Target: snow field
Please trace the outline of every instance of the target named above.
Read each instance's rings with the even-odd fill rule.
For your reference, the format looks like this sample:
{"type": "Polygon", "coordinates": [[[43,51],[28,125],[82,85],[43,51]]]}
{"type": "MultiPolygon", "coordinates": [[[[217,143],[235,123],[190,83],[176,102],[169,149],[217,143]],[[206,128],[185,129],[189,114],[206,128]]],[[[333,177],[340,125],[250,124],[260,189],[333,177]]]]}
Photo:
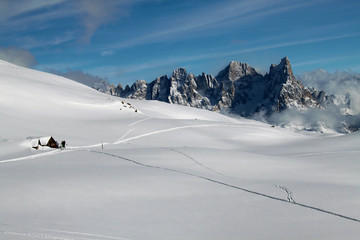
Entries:
{"type": "Polygon", "coordinates": [[[245,119],[237,119],[207,111],[157,102],[113,98],[63,78],[23,68],[0,61],[0,124],[1,128],[0,143],[0,239],[31,239],[89,240],[94,239],[157,239],[312,239],[357,239],[360,234],[360,211],[358,205],[360,199],[359,156],[360,135],[356,133],[345,135],[296,132],[245,119]],[[68,144],[67,150],[44,149],[39,152],[30,148],[31,139],[50,135],[59,141],[66,140],[68,144]],[[123,107],[122,100],[138,110],[123,107]]]}

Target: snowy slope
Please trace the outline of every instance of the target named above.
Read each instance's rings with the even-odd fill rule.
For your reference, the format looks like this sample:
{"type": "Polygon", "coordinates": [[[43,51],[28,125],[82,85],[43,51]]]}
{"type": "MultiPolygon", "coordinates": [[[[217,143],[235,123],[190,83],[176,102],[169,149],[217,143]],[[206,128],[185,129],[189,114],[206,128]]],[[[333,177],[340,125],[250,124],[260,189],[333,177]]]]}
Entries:
{"type": "Polygon", "coordinates": [[[329,135],[303,132],[297,133],[249,120],[232,118],[208,111],[154,101],[124,100],[103,94],[68,79],[20,67],[0,60],[0,187],[1,191],[0,212],[0,239],[59,239],[63,240],[108,239],[290,239],[357,239],[360,234],[360,161],[360,133],[344,135],[329,135]],[[68,145],[66,150],[32,149],[30,142],[42,136],[53,136],[57,141],[66,140],[68,145]]]}

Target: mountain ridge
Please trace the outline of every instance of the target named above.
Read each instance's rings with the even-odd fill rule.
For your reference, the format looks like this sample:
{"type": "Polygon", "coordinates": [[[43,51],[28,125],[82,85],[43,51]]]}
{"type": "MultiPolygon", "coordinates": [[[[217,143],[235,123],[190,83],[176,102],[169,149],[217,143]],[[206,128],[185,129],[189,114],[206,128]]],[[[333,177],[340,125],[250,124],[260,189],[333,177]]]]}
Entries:
{"type": "Polygon", "coordinates": [[[284,57],[279,64],[272,64],[268,73],[264,75],[259,74],[255,69],[246,63],[231,61],[224,69],[220,71],[216,77],[205,73],[195,76],[191,73],[187,73],[186,68],[179,68],[174,70],[171,77],[165,75],[161,76],[149,83],[144,80],[138,80],[131,87],[127,85],[123,88],[120,84],[117,87],[111,86],[108,92],[112,95],[127,98],[154,100],[217,111],[227,111],[247,117],[264,110],[268,115],[274,112],[280,112],[286,109],[293,108],[300,110],[308,108],[316,108],[321,106],[321,96],[326,94],[313,88],[312,90],[304,87],[301,81],[297,80],[293,74],[290,62],[288,58],[284,57]]]}

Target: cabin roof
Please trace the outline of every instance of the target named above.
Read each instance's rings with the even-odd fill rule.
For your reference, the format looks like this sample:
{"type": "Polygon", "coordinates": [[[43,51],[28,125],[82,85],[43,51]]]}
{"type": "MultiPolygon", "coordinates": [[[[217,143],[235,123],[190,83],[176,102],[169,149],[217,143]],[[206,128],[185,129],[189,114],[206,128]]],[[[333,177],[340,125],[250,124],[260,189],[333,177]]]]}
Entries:
{"type": "Polygon", "coordinates": [[[40,144],[41,145],[47,145],[47,144],[52,137],[53,136],[45,136],[47,137],[43,137],[39,138],[40,144]]]}

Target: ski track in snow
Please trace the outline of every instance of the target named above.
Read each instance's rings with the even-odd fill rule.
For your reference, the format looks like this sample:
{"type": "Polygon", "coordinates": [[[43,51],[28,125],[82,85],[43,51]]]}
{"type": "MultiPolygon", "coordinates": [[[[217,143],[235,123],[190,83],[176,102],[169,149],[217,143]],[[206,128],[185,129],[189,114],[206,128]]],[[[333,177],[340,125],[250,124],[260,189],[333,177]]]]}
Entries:
{"type": "Polygon", "coordinates": [[[133,128],[130,128],[122,137],[117,140],[118,141],[120,141],[124,139],[128,134],[134,130],[133,128]]]}
{"type": "MultiPolygon", "coordinates": [[[[111,144],[116,145],[128,142],[132,140],[138,139],[149,136],[178,130],[182,129],[195,128],[212,127],[217,126],[232,125],[234,124],[228,123],[220,123],[216,124],[211,124],[195,125],[191,125],[175,127],[161,130],[154,131],[138,135],[133,137],[127,138],[124,139],[124,135],[128,135],[130,130],[129,130],[118,140],[112,143],[97,143],[97,144],[82,146],[70,146],[66,148],[70,149],[85,149],[97,147],[101,147],[102,144],[105,146],[105,145],[109,145],[111,144]]],[[[144,119],[140,121],[145,121],[145,119],[144,119]]]]}
{"type": "MultiPolygon", "coordinates": [[[[24,237],[32,239],[38,239],[61,240],[101,240],[105,239],[124,240],[130,240],[132,239],[122,237],[103,235],[98,234],[83,232],[79,232],[60,230],[54,229],[41,228],[37,229],[33,229],[35,230],[30,232],[29,231],[25,232],[26,231],[17,231],[19,230],[14,231],[0,230],[0,238],[1,240],[1,235],[8,235],[13,236],[24,237]],[[56,234],[61,234],[64,236],[56,236],[56,234]]],[[[0,223],[0,225],[7,226],[12,226],[4,223],[0,223]]],[[[20,225],[15,227],[21,229],[20,225]]],[[[29,227],[24,227],[27,228],[29,227]]]]}
{"type": "Polygon", "coordinates": [[[275,185],[275,187],[276,187],[285,191],[287,195],[287,198],[288,202],[292,203],[296,203],[294,199],[293,200],[293,196],[292,191],[291,191],[287,188],[284,186],[275,185]]]}
{"type": "Polygon", "coordinates": [[[72,150],[63,150],[57,149],[55,150],[54,150],[43,153],[36,154],[22,157],[18,158],[4,160],[0,160],[0,164],[5,163],[21,161],[32,159],[33,159],[46,156],[54,155],[66,152],[74,151],[72,150]]]}
{"type": "Polygon", "coordinates": [[[131,132],[134,130],[134,126],[144,121],[146,121],[154,118],[150,117],[148,117],[132,123],[128,125],[129,130],[115,142],[121,141],[131,132]]]}
{"type": "MultiPolygon", "coordinates": [[[[232,176],[224,174],[213,169],[203,164],[198,161],[197,161],[192,157],[186,154],[185,153],[178,150],[176,150],[172,148],[170,148],[171,151],[173,151],[185,156],[186,157],[192,161],[196,164],[207,170],[208,170],[218,175],[229,178],[239,180],[239,178],[232,176]]],[[[165,149],[170,149],[169,148],[167,148],[165,149]]]]}
{"type": "Polygon", "coordinates": [[[149,117],[142,119],[132,123],[128,125],[128,127],[132,127],[144,121],[150,120],[154,118],[152,117],[149,117]]]}
{"type": "Polygon", "coordinates": [[[342,218],[348,220],[354,221],[360,223],[360,219],[350,217],[334,212],[319,208],[304,204],[293,201],[289,201],[285,199],[276,197],[259,192],[258,192],[241,187],[227,183],[218,180],[188,172],[180,170],[152,165],[145,164],[134,160],[113,154],[93,150],[89,150],[89,152],[106,155],[124,160],[144,167],[163,170],[187,175],[198,178],[221,185],[242,191],[263,197],[283,202],[309,209],[324,213],[342,218]]]}
{"type": "Polygon", "coordinates": [[[80,240],[82,239],[77,239],[65,237],[58,237],[45,234],[39,233],[27,233],[21,232],[5,231],[1,230],[0,232],[0,236],[9,235],[11,236],[24,237],[28,239],[35,239],[33,238],[41,239],[58,240],[80,240]]]}
{"type": "Polygon", "coordinates": [[[113,236],[103,235],[95,234],[91,233],[79,232],[68,231],[60,230],[47,229],[47,230],[52,232],[68,234],[77,235],[81,236],[92,237],[91,239],[93,239],[93,236],[96,239],[102,238],[103,239],[107,239],[124,240],[130,240],[132,239],[126,238],[113,236]]]}
{"type": "Polygon", "coordinates": [[[320,152],[316,152],[300,154],[292,155],[292,157],[303,157],[315,155],[330,154],[335,154],[352,153],[360,153],[360,151],[356,151],[354,150],[352,151],[334,151],[320,152]]]}
{"type": "Polygon", "coordinates": [[[198,161],[197,161],[192,157],[186,154],[185,153],[178,150],[176,150],[172,148],[169,149],[169,150],[180,154],[191,160],[193,162],[201,167],[214,173],[218,175],[224,176],[226,177],[230,177],[228,176],[227,176],[210,168],[203,164],[198,161]]]}
{"type": "Polygon", "coordinates": [[[160,130],[155,131],[143,134],[118,141],[117,141],[112,144],[119,144],[127,142],[132,140],[141,138],[157,134],[174,131],[181,129],[195,128],[210,127],[226,125],[229,125],[226,123],[220,123],[218,124],[212,124],[194,125],[182,126],[176,127],[160,130]]]}

